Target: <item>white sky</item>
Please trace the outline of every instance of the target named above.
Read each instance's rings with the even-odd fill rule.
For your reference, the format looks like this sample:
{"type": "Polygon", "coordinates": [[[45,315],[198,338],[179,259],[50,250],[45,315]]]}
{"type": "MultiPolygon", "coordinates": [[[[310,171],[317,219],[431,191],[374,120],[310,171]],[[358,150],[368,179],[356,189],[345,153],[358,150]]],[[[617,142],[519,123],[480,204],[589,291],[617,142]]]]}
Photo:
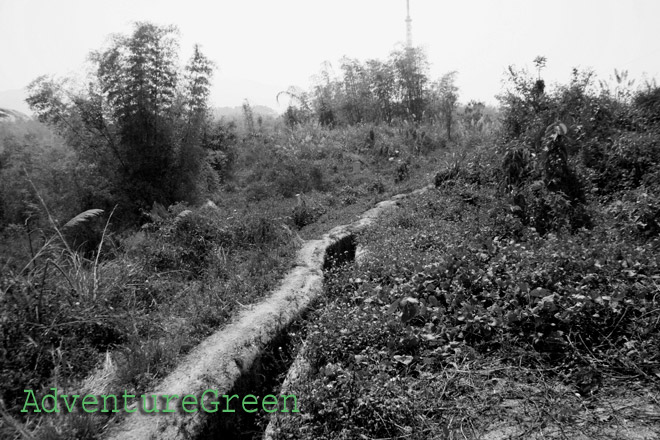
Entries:
{"type": "MultiPolygon", "coordinates": [[[[148,20],[158,24],[176,24],[181,32],[182,61],[186,61],[194,43],[199,43],[206,55],[217,63],[212,100],[215,106],[237,106],[247,97],[252,104],[262,104],[276,108],[275,94],[293,84],[306,89],[324,61],[330,61],[338,72],[338,60],[344,55],[361,59],[386,57],[396,44],[405,41],[405,0],[217,0],[209,1],[187,0],[0,0],[0,91],[22,88],[40,74],[68,75],[81,71],[88,53],[103,46],[109,33],[130,33],[132,21],[148,20]]],[[[427,49],[433,79],[448,71],[457,70],[462,103],[474,98],[494,103],[506,68],[510,64],[532,67],[534,56],[543,55],[549,59],[544,75],[547,82],[568,80],[572,67],[592,67],[601,79],[607,79],[615,68],[627,69],[633,78],[660,78],[660,0],[410,0],[414,43],[427,49]]]]}

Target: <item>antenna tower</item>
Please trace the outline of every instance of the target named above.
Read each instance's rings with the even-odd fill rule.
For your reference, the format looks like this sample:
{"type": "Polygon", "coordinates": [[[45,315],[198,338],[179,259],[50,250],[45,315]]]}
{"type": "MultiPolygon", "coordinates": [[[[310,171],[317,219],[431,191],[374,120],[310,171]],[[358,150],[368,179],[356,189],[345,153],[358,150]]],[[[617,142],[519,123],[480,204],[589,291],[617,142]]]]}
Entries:
{"type": "Polygon", "coordinates": [[[407,17],[405,21],[406,23],[406,45],[407,49],[412,49],[412,20],[410,16],[410,0],[406,0],[407,8],[407,17]]]}

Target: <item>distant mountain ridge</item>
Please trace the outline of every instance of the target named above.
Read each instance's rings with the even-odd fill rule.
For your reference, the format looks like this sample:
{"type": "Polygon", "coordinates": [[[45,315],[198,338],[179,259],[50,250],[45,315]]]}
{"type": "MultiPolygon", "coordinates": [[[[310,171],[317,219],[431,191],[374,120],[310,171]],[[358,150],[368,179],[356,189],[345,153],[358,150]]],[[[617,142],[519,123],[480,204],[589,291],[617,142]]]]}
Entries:
{"type": "MultiPolygon", "coordinates": [[[[5,112],[4,115],[0,115],[0,121],[9,121],[12,114],[11,118],[17,118],[23,120],[30,119],[31,110],[25,101],[27,97],[27,91],[23,89],[8,90],[0,91],[0,108],[5,112]]],[[[222,117],[235,119],[243,117],[243,111],[242,106],[222,106],[222,107],[212,107],[213,116],[217,119],[222,117]]],[[[279,112],[270,107],[262,105],[250,105],[255,116],[278,118],[279,112]]]]}
{"type": "MultiPolygon", "coordinates": [[[[227,117],[231,118],[242,117],[243,113],[243,109],[242,106],[230,107],[227,106],[223,107],[216,107],[212,109],[213,114],[215,118],[227,117]]],[[[273,109],[269,107],[261,105],[250,105],[252,110],[255,115],[260,115],[266,117],[271,117],[275,118],[280,115],[273,109]]]]}
{"type": "Polygon", "coordinates": [[[18,111],[4,108],[0,108],[0,122],[11,122],[28,121],[32,119],[23,113],[18,111]]]}
{"type": "MultiPolygon", "coordinates": [[[[0,107],[0,122],[8,122],[27,121],[32,119],[31,117],[22,112],[16,110],[0,107]]],[[[223,117],[232,119],[243,117],[243,111],[242,107],[238,106],[236,107],[217,107],[212,109],[213,115],[217,120],[223,117]]],[[[258,116],[277,118],[279,115],[275,110],[266,106],[257,105],[251,106],[253,113],[258,116]]]]}
{"type": "Polygon", "coordinates": [[[24,89],[14,89],[10,90],[6,90],[0,91],[0,108],[9,109],[14,109],[17,111],[27,115],[31,114],[31,110],[25,100],[27,97],[27,91],[24,89]]]}

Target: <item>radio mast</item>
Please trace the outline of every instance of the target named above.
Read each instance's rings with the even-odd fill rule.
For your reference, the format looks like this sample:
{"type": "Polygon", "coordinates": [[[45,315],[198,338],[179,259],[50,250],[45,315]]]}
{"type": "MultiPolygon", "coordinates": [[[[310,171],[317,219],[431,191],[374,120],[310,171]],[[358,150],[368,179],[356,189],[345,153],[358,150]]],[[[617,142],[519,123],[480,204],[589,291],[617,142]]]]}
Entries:
{"type": "Polygon", "coordinates": [[[407,8],[407,17],[405,21],[406,23],[406,45],[407,49],[412,49],[412,20],[410,16],[410,0],[406,0],[407,8]]]}

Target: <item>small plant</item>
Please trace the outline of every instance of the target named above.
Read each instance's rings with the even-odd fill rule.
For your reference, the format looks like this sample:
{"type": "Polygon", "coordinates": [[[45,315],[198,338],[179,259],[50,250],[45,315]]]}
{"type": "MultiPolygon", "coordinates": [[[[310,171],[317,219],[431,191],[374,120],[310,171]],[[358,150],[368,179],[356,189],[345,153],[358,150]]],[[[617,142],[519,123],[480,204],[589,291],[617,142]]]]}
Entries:
{"type": "Polygon", "coordinates": [[[313,223],[326,212],[325,208],[319,204],[313,203],[308,203],[301,194],[297,194],[297,203],[293,210],[291,217],[294,224],[299,230],[306,226],[313,223]]]}
{"type": "Polygon", "coordinates": [[[396,169],[395,183],[400,183],[408,179],[410,175],[410,167],[411,161],[410,157],[404,161],[400,161],[396,169]]]}

